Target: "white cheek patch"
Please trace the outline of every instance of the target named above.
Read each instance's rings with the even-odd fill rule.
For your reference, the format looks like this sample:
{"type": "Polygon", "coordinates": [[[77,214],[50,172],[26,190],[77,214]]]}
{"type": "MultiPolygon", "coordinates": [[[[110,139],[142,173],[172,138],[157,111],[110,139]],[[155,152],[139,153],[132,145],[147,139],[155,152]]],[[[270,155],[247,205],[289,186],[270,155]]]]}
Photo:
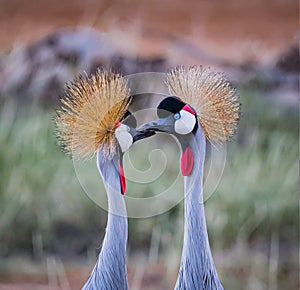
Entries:
{"type": "Polygon", "coordinates": [[[175,122],[175,132],[182,135],[185,135],[193,131],[196,121],[195,115],[191,114],[191,113],[184,110],[181,110],[180,112],[181,118],[176,121],[175,122]]]}
{"type": "Polygon", "coordinates": [[[126,125],[122,124],[116,129],[115,134],[115,135],[121,148],[121,151],[124,152],[128,150],[133,143],[133,139],[132,135],[128,132],[128,128],[126,125]]]}

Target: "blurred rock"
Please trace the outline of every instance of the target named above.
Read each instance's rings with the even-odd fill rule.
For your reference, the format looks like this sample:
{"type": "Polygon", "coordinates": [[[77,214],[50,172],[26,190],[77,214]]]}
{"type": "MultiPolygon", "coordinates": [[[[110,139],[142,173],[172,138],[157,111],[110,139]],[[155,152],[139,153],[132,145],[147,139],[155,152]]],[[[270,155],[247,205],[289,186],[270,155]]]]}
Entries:
{"type": "Polygon", "coordinates": [[[98,67],[111,67],[124,75],[145,71],[165,71],[166,67],[166,62],[164,58],[144,59],[139,59],[134,56],[125,55],[124,51],[108,34],[99,32],[90,28],[70,28],[68,29],[61,29],[47,36],[39,41],[28,46],[16,46],[7,56],[3,56],[0,61],[0,98],[13,97],[23,101],[29,100],[48,104],[52,104],[56,102],[63,93],[65,82],[72,80],[75,76],[84,71],[89,74],[95,72],[98,67]]]}
{"type": "Polygon", "coordinates": [[[277,67],[283,71],[285,71],[291,73],[298,73],[299,69],[299,64],[300,66],[299,59],[299,47],[297,43],[294,43],[279,59],[276,65],[277,67]]]}
{"type": "MultiPolygon", "coordinates": [[[[208,65],[219,71],[223,71],[235,86],[245,86],[272,96],[280,90],[289,91],[289,97],[284,97],[288,94],[280,93],[279,98],[283,103],[291,104],[298,89],[299,54],[298,45],[294,44],[276,61],[267,65],[257,62],[246,62],[238,65],[230,62],[225,62],[188,42],[176,39],[171,44],[170,51],[177,51],[176,57],[171,53],[150,58],[137,57],[135,40],[118,34],[100,32],[90,28],[78,27],[80,28],[67,28],[58,30],[38,41],[27,46],[15,46],[9,54],[0,56],[0,102],[5,98],[14,98],[26,102],[33,102],[52,105],[56,103],[64,91],[65,83],[73,80],[75,76],[85,71],[89,74],[94,73],[98,67],[112,68],[123,75],[127,75],[142,72],[166,72],[169,68],[177,65],[200,64],[208,65]],[[193,60],[191,63],[181,56],[192,56],[193,60]]],[[[146,92],[157,92],[150,89],[146,92]]]]}

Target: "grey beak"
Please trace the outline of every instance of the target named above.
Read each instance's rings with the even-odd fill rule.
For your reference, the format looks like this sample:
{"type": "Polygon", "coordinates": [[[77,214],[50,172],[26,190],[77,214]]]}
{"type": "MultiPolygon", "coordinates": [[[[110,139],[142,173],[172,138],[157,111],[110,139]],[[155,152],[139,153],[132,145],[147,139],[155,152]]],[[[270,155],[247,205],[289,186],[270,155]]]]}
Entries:
{"type": "Polygon", "coordinates": [[[174,133],[174,121],[172,117],[166,117],[168,118],[164,118],[158,119],[152,122],[147,123],[138,128],[139,131],[154,131],[170,133],[174,133]]]}

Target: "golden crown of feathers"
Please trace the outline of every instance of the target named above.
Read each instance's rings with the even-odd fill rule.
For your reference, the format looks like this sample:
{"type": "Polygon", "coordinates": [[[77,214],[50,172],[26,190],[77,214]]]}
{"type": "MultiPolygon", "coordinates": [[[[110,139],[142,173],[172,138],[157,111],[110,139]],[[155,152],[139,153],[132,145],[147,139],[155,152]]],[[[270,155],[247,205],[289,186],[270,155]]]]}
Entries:
{"type": "MultiPolygon", "coordinates": [[[[85,74],[80,76],[67,86],[66,93],[61,100],[62,106],[57,112],[55,120],[57,138],[64,151],[75,158],[88,158],[94,155],[101,146],[105,156],[112,157],[116,150],[116,142],[115,133],[116,125],[123,117],[131,101],[130,90],[125,79],[118,74],[100,69],[94,74],[89,77],[85,74]]],[[[231,138],[235,131],[239,117],[239,108],[238,95],[221,73],[214,73],[211,69],[200,66],[195,66],[187,69],[180,67],[173,70],[167,75],[167,84],[170,95],[175,95],[195,109],[200,123],[208,140],[214,142],[222,142],[231,138]]]]}
{"type": "Polygon", "coordinates": [[[196,110],[199,123],[204,131],[206,138],[210,141],[218,143],[228,140],[233,136],[236,130],[239,116],[240,105],[238,99],[238,95],[236,91],[226,79],[223,74],[214,72],[212,69],[199,66],[194,66],[187,69],[180,67],[173,70],[168,74],[166,82],[169,90],[169,93],[178,97],[184,102],[190,105],[196,110]]]}
{"type": "Polygon", "coordinates": [[[58,139],[61,146],[66,153],[76,158],[88,158],[93,156],[101,146],[105,157],[112,157],[116,150],[115,129],[117,124],[124,116],[131,100],[130,93],[126,80],[119,75],[112,72],[99,69],[95,74],[89,77],[85,74],[80,76],[67,86],[66,92],[64,96],[61,100],[62,106],[58,111],[55,119],[56,133],[58,139]]]}

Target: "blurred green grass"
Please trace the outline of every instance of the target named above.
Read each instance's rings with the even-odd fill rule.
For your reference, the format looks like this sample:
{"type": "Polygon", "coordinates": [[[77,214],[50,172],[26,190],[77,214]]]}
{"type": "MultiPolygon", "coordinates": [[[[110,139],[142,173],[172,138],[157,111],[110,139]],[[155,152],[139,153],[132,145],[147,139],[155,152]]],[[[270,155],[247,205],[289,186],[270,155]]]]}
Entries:
{"type": "Polygon", "coordinates": [[[36,236],[42,237],[43,248],[51,245],[53,226],[58,222],[70,223],[85,226],[81,216],[88,218],[89,211],[84,208],[87,203],[91,205],[86,197],[81,194],[81,188],[78,182],[70,159],[66,158],[61,152],[55,141],[52,118],[53,112],[42,110],[38,107],[20,107],[12,101],[4,104],[1,112],[0,139],[1,146],[0,159],[1,176],[0,191],[0,209],[1,213],[0,228],[1,241],[0,243],[1,255],[9,255],[15,252],[22,251],[31,253],[35,250],[33,244],[36,236]]]}
{"type": "MultiPolygon", "coordinates": [[[[297,188],[298,166],[298,114],[296,109],[275,104],[271,100],[252,90],[241,88],[242,116],[237,137],[227,145],[227,163],[222,180],[215,193],[206,203],[206,213],[210,240],[219,270],[225,286],[230,285],[229,289],[266,289],[268,283],[278,283],[278,289],[291,289],[297,285],[297,256],[295,252],[298,248],[298,211],[297,188]],[[257,267],[254,261],[256,256],[263,257],[262,267],[257,267]],[[252,287],[254,276],[258,281],[259,288],[252,287]],[[278,267],[274,270],[271,265],[277,260],[278,267]]],[[[107,213],[93,204],[83,192],[75,174],[71,160],[63,155],[56,143],[52,118],[54,111],[23,104],[7,99],[0,110],[0,170],[1,174],[0,189],[0,257],[9,257],[21,253],[40,258],[47,253],[66,254],[65,250],[84,257],[101,245],[107,213]],[[81,242],[78,247],[63,244],[73,241],[74,234],[81,242]],[[67,231],[73,229],[68,237],[67,231]]],[[[182,241],[182,232],[183,216],[183,202],[166,213],[153,218],[137,220],[129,219],[129,256],[139,251],[149,257],[149,261],[155,262],[162,261],[176,274],[176,263],[179,259],[182,241]]],[[[177,172],[171,170],[165,176],[167,185],[177,172]]],[[[145,160],[145,151],[135,158],[145,160]]],[[[152,194],[150,187],[146,187],[144,194],[152,194]]],[[[133,191],[135,185],[130,185],[133,191]]]]}

